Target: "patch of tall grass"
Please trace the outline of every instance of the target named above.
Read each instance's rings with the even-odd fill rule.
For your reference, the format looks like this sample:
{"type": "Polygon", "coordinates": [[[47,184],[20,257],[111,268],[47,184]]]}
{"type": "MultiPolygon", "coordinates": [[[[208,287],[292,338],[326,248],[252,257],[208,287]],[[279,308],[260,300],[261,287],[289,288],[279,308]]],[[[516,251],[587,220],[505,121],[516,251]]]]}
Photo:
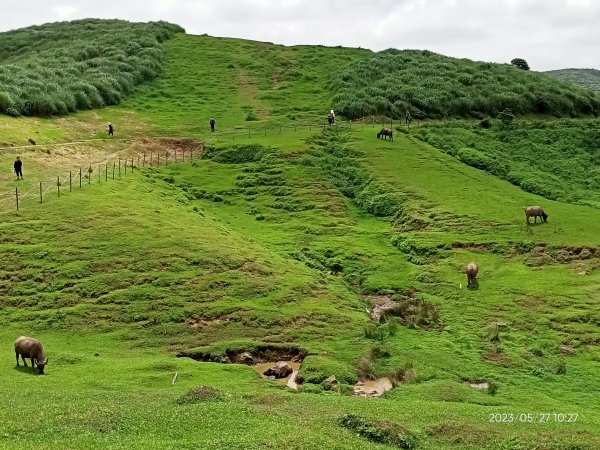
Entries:
{"type": "Polygon", "coordinates": [[[507,108],[518,114],[538,113],[572,117],[583,115],[597,115],[600,111],[600,98],[596,93],[538,72],[521,70],[513,65],[488,63],[448,57],[425,50],[404,50],[388,49],[365,59],[357,60],[331,75],[329,86],[334,93],[333,104],[337,112],[352,119],[375,114],[383,114],[395,118],[403,118],[408,111],[413,118],[441,118],[449,116],[472,116],[482,119],[484,115],[496,115],[507,108]]]}
{"type": "Polygon", "coordinates": [[[179,26],[164,22],[135,23],[119,20],[86,19],[41,25],[0,33],[0,112],[12,116],[41,116],[62,115],[76,111],[117,104],[134,90],[136,86],[157,77],[162,67],[163,55],[161,43],[183,30],[179,26]]]}

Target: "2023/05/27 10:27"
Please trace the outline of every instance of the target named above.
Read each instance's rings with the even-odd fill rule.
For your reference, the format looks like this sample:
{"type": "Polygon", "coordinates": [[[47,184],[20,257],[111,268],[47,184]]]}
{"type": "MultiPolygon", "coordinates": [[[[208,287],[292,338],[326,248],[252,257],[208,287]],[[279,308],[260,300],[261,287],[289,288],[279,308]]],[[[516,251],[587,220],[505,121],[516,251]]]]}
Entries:
{"type": "Polygon", "coordinates": [[[542,424],[547,423],[576,423],[580,415],[577,413],[560,413],[556,412],[548,413],[539,412],[537,413],[489,413],[488,415],[490,423],[538,423],[542,424]]]}

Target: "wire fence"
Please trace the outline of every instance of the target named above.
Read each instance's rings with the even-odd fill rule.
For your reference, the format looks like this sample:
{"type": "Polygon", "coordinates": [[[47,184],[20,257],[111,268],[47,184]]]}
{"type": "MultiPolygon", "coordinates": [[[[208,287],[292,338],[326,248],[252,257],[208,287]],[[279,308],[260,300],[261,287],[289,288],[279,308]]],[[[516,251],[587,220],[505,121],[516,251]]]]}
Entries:
{"type": "MultiPolygon", "coordinates": [[[[217,130],[207,138],[204,132],[201,141],[191,139],[187,137],[176,137],[172,135],[149,135],[143,138],[137,137],[107,139],[99,138],[69,142],[42,144],[36,147],[48,148],[96,142],[103,143],[117,140],[126,143],[138,143],[145,147],[143,151],[132,152],[127,148],[102,160],[89,163],[37,179],[27,184],[17,184],[12,191],[0,192],[0,211],[17,211],[33,203],[44,203],[50,195],[62,196],[77,189],[82,189],[87,185],[104,183],[121,178],[147,167],[162,167],[175,163],[181,163],[200,157],[205,143],[227,139],[232,141],[263,136],[271,136],[288,132],[308,131],[312,132],[323,131],[330,127],[349,130],[371,126],[373,128],[380,126],[393,129],[394,126],[410,127],[411,123],[407,121],[396,121],[386,116],[373,116],[354,121],[347,120],[330,123],[309,123],[293,125],[237,126],[227,130],[217,130]],[[169,148],[156,149],[157,145],[169,148]],[[155,151],[147,149],[154,146],[155,151]]],[[[1,147],[0,150],[10,150],[34,148],[34,145],[1,147]]]]}
{"type": "Polygon", "coordinates": [[[159,141],[158,146],[154,141],[153,150],[132,153],[130,149],[123,149],[127,154],[112,158],[94,162],[67,170],[39,179],[35,179],[28,184],[21,184],[19,180],[13,191],[0,192],[0,211],[19,210],[34,203],[44,203],[49,200],[49,196],[58,197],[77,190],[82,190],[87,186],[105,183],[120,179],[144,168],[151,167],[158,168],[175,164],[187,162],[200,157],[203,149],[202,143],[188,139],[184,140],[176,138],[172,138],[179,146],[183,142],[187,142],[187,148],[173,146],[167,141],[159,141]],[[160,149],[156,148],[161,146],[169,147],[160,149]]]}

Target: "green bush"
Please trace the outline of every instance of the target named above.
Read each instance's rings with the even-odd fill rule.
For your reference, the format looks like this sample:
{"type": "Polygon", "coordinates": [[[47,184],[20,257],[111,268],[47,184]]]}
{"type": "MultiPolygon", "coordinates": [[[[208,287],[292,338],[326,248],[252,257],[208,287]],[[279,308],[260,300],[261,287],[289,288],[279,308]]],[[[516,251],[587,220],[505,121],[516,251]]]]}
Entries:
{"type": "Polygon", "coordinates": [[[398,447],[404,449],[415,449],[418,443],[418,435],[397,424],[386,421],[382,421],[370,419],[352,414],[346,414],[340,418],[339,422],[342,427],[350,430],[360,436],[374,442],[398,447]]]}
{"type": "Polygon", "coordinates": [[[12,115],[34,115],[39,116],[62,115],[82,109],[96,108],[120,103],[124,97],[132,92],[136,85],[154,78],[160,73],[163,57],[161,42],[184,29],[165,22],[134,23],[118,20],[85,19],[75,21],[41,25],[0,33],[0,113],[12,115]]]}

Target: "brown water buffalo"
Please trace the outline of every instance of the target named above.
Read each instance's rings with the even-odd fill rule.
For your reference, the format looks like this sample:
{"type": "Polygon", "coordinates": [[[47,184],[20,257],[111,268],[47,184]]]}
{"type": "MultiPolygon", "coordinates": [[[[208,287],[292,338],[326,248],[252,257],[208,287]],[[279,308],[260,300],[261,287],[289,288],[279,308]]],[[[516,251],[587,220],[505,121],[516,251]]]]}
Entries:
{"type": "Polygon", "coordinates": [[[466,268],[467,282],[467,287],[470,287],[473,283],[473,286],[476,282],[476,278],[478,273],[478,267],[476,263],[475,262],[472,262],[468,263],[466,268]]]}
{"type": "Polygon", "coordinates": [[[389,136],[391,141],[393,141],[393,133],[391,129],[387,128],[382,128],[377,134],[377,138],[379,138],[382,136],[385,138],[383,139],[387,139],[387,136],[389,136]]]}
{"type": "Polygon", "coordinates": [[[31,337],[21,336],[15,340],[14,347],[15,347],[16,361],[18,367],[19,365],[19,357],[20,355],[26,368],[27,366],[25,357],[31,359],[32,370],[35,374],[35,366],[37,365],[39,374],[44,374],[44,368],[48,361],[45,357],[42,344],[37,340],[31,337]]]}
{"type": "Polygon", "coordinates": [[[526,221],[529,225],[530,221],[530,217],[534,216],[534,223],[538,222],[537,221],[537,217],[541,217],[541,218],[545,223],[547,220],[548,216],[544,211],[542,207],[538,206],[530,206],[528,207],[524,207],[524,209],[526,217],[526,221]]]}

